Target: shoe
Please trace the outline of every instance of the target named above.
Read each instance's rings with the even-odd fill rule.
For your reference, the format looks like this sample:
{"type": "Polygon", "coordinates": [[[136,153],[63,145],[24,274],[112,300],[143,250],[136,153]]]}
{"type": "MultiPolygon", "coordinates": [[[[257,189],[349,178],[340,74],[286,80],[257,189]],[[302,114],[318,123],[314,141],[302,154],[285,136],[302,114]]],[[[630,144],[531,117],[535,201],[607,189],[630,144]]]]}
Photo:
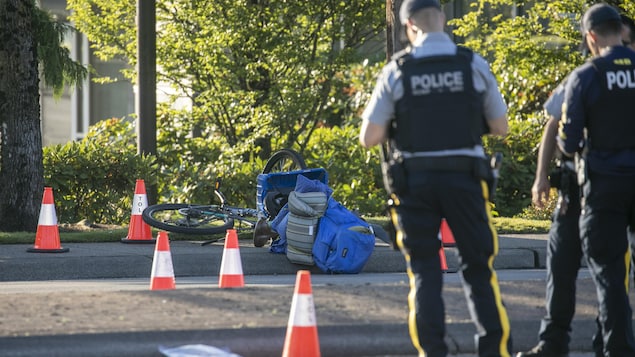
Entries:
{"type": "Polygon", "coordinates": [[[566,352],[561,352],[555,351],[546,344],[544,342],[540,342],[539,344],[530,350],[525,352],[521,352],[517,353],[516,357],[568,357],[570,353],[566,352]]]}
{"type": "Polygon", "coordinates": [[[267,222],[267,220],[263,218],[259,219],[254,228],[253,237],[254,247],[262,247],[271,239],[279,235],[278,233],[271,229],[267,222]]]}

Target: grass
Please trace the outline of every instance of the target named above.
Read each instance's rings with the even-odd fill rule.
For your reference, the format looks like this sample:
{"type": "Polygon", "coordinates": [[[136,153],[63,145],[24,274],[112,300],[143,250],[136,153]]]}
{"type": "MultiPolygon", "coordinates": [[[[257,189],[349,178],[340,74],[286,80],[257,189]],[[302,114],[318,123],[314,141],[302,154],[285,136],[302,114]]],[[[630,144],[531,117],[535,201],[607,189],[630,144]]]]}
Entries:
{"type": "Polygon", "coordinates": [[[540,234],[547,233],[551,225],[551,220],[535,220],[519,218],[494,217],[493,222],[499,234],[540,234]]]}
{"type": "MultiPolygon", "coordinates": [[[[120,242],[121,239],[126,237],[128,232],[128,227],[112,227],[93,229],[72,229],[60,227],[60,241],[66,243],[85,243],[108,242],[120,242]]],[[[534,220],[517,218],[495,217],[493,222],[499,234],[538,234],[547,233],[551,222],[546,220],[534,220]]],[[[31,232],[0,232],[0,244],[33,244],[35,240],[35,233],[31,232]]],[[[215,238],[222,238],[222,236],[207,236],[170,233],[169,235],[171,240],[198,240],[203,241],[215,238]]],[[[376,217],[366,219],[371,223],[377,224],[385,227],[388,222],[387,217],[376,217]]],[[[252,231],[239,232],[239,239],[252,239],[252,231]]],[[[156,237],[157,231],[153,229],[153,236],[156,237]]]]}

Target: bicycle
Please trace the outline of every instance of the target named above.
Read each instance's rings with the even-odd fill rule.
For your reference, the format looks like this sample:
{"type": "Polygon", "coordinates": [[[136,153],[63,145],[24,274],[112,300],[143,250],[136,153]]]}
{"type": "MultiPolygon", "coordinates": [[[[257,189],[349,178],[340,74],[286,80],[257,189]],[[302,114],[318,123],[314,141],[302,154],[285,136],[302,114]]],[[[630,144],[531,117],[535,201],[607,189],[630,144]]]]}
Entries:
{"type": "MultiPolygon", "coordinates": [[[[214,189],[214,193],[220,204],[205,205],[184,203],[177,203],[159,204],[148,206],[142,213],[143,220],[152,227],[170,232],[199,235],[208,235],[223,234],[229,229],[245,230],[254,229],[260,220],[268,218],[262,207],[256,208],[250,208],[230,206],[220,188],[222,179],[216,179],[214,189]]],[[[299,153],[290,149],[283,149],[274,153],[265,164],[262,173],[269,174],[287,172],[301,172],[307,169],[305,161],[299,153]]],[[[221,238],[205,241],[202,245],[209,244],[221,239],[221,238]]]]}

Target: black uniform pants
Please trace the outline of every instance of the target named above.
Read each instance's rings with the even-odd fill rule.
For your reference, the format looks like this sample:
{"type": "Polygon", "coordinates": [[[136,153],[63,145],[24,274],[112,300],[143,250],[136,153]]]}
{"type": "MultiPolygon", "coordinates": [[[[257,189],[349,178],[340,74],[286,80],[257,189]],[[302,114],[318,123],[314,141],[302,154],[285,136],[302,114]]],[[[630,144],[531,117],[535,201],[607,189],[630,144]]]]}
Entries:
{"type": "Polygon", "coordinates": [[[565,353],[569,350],[571,323],[575,312],[576,298],[576,284],[578,272],[581,266],[582,252],[579,230],[580,206],[579,194],[572,191],[569,195],[569,202],[564,214],[558,207],[554,212],[548,239],[546,263],[547,268],[546,287],[546,315],[542,320],[539,335],[540,340],[549,346],[549,350],[565,353]]]}
{"type": "Polygon", "coordinates": [[[607,175],[591,172],[583,189],[584,200],[580,222],[583,250],[587,257],[589,268],[596,286],[599,305],[599,315],[598,320],[602,330],[605,357],[622,356],[635,356],[635,342],[632,326],[632,312],[628,297],[630,253],[628,247],[628,240],[633,238],[635,230],[635,177],[607,175]]]}
{"type": "Polygon", "coordinates": [[[409,325],[412,342],[422,355],[433,357],[446,357],[448,349],[444,341],[445,332],[445,311],[442,296],[443,279],[439,254],[441,243],[438,237],[442,217],[446,219],[453,232],[459,254],[460,272],[469,310],[477,329],[478,356],[510,356],[511,346],[511,336],[508,316],[501,297],[497,277],[493,267],[494,258],[498,251],[498,238],[490,220],[487,184],[470,173],[429,173],[413,174],[408,175],[408,193],[399,197],[393,210],[393,222],[397,230],[397,241],[407,261],[411,290],[409,297],[409,325]]]}

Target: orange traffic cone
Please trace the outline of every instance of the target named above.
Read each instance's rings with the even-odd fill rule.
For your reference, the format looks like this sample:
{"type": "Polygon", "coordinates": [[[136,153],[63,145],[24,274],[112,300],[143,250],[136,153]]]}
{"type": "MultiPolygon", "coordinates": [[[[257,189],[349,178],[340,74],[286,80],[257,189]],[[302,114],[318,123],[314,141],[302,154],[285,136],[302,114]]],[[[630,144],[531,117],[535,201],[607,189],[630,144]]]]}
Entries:
{"type": "Polygon", "coordinates": [[[237,234],[235,229],[228,229],[226,236],[220,270],[219,284],[219,288],[225,288],[244,287],[244,280],[237,234]]]}
{"type": "Polygon", "coordinates": [[[442,219],[440,230],[442,245],[445,247],[452,247],[456,246],[456,243],[452,232],[448,224],[447,223],[446,219],[442,219]]]}
{"type": "Polygon", "coordinates": [[[144,181],[140,179],[136,180],[135,192],[132,207],[130,223],[127,237],[121,239],[121,243],[154,243],[157,241],[152,237],[151,227],[143,221],[142,214],[143,210],[148,206],[147,196],[144,181]]]}
{"type": "Polygon", "coordinates": [[[164,290],[175,289],[175,280],[171,254],[170,250],[168,233],[163,231],[158,233],[153,260],[151,276],[151,281],[150,290],[164,290]]]}
{"type": "Polygon", "coordinates": [[[61,248],[60,239],[54,202],[53,195],[53,191],[51,187],[45,187],[43,196],[34,246],[34,247],[27,249],[27,252],[58,253],[68,252],[70,248],[61,248]]]}
{"type": "Polygon", "coordinates": [[[283,357],[293,357],[297,356],[310,357],[320,357],[320,352],[317,327],[312,292],[310,273],[308,270],[299,270],[297,273],[295,289],[287,328],[283,353],[283,357]]]}
{"type": "Polygon", "coordinates": [[[447,272],[448,270],[447,260],[443,246],[442,246],[439,251],[440,260],[441,264],[441,268],[443,272],[447,272]]]}

